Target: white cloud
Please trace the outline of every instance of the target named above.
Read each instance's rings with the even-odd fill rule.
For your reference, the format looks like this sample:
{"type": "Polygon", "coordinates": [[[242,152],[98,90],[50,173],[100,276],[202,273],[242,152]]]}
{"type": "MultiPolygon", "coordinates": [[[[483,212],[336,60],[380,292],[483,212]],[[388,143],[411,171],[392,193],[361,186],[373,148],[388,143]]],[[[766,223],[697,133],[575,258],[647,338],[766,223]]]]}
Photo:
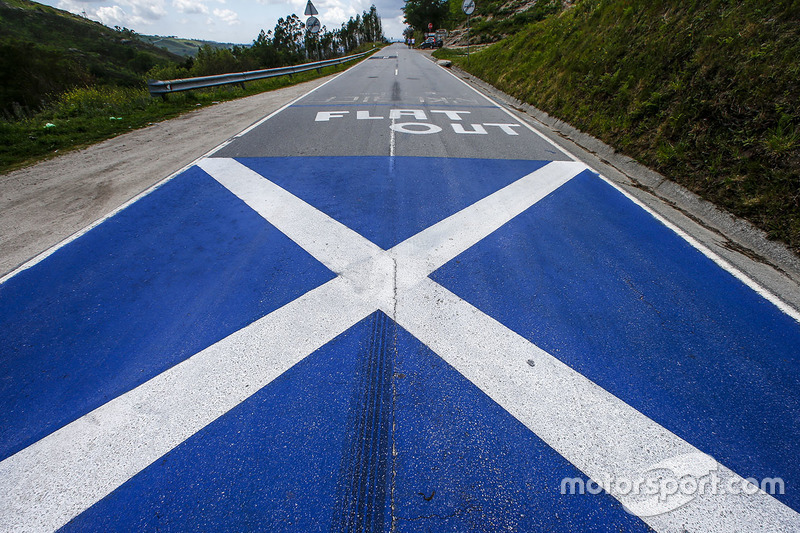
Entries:
{"type": "Polygon", "coordinates": [[[145,23],[148,21],[155,21],[167,15],[166,11],[163,4],[163,0],[119,0],[121,4],[128,6],[132,11],[132,19],[138,19],[145,23]]]}
{"type": "Polygon", "coordinates": [[[347,20],[350,18],[341,7],[336,7],[326,10],[326,18],[330,21],[339,21],[337,22],[332,22],[331,24],[336,27],[340,26],[342,22],[347,20]]]}
{"type": "Polygon", "coordinates": [[[60,9],[68,11],[75,14],[82,15],[85,13],[87,17],[93,20],[98,20],[106,24],[97,13],[102,10],[105,17],[109,20],[114,20],[118,23],[124,21],[126,17],[123,10],[117,6],[117,10],[111,10],[109,6],[97,7],[91,4],[99,2],[104,2],[108,0],[90,0],[86,1],[72,0],[61,0],[55,5],[60,9]]]}
{"type": "Polygon", "coordinates": [[[78,13],[85,11],[90,19],[98,20],[109,27],[119,26],[130,27],[141,25],[149,25],[167,16],[167,12],[164,8],[162,0],[119,0],[119,3],[127,7],[127,10],[118,4],[102,6],[95,8],[74,0],[61,0],[60,6],[71,6],[62,8],[78,13]]]}
{"type": "Polygon", "coordinates": [[[176,8],[178,12],[188,14],[209,14],[209,8],[204,3],[194,0],[173,0],[172,5],[176,8]]]}
{"type": "Polygon", "coordinates": [[[216,18],[230,25],[235,25],[240,24],[238,14],[233,11],[229,9],[214,9],[213,14],[216,18]]]}
{"type": "Polygon", "coordinates": [[[118,5],[112,6],[103,6],[95,10],[93,18],[97,18],[104,24],[109,27],[120,26],[128,26],[132,22],[126,12],[118,5]]]}
{"type": "Polygon", "coordinates": [[[86,5],[84,2],[76,2],[73,0],[60,0],[56,6],[60,9],[68,11],[72,13],[79,14],[85,9],[86,5]]]}
{"type": "Polygon", "coordinates": [[[403,36],[403,30],[405,30],[406,26],[404,22],[404,15],[401,14],[393,18],[384,18],[382,21],[382,25],[384,33],[387,38],[401,39],[403,36]]]}

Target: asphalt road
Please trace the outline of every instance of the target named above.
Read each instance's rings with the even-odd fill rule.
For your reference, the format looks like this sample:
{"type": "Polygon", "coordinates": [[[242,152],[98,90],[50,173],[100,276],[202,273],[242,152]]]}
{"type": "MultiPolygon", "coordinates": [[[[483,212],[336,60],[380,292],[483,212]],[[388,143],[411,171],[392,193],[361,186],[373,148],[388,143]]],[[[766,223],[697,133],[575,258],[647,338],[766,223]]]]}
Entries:
{"type": "Polygon", "coordinates": [[[0,460],[0,529],[9,530],[530,531],[668,531],[799,530],[800,501],[800,327],[798,317],[736,270],[684,237],[606,180],[423,55],[395,44],[249,128],[194,165],[0,286],[0,460]]]}
{"type": "Polygon", "coordinates": [[[337,80],[322,87],[216,153],[220,157],[373,156],[393,156],[549,160],[569,160],[564,154],[462,82],[440,69],[436,69],[425,55],[394,47],[385,49],[337,80]]]}

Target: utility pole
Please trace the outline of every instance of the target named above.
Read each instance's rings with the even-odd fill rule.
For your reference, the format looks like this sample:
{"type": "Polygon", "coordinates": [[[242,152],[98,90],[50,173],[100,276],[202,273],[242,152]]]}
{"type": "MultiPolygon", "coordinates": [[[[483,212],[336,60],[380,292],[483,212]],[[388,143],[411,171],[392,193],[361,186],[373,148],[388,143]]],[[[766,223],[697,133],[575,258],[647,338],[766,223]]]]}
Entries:
{"type": "Polygon", "coordinates": [[[304,14],[309,17],[306,22],[306,27],[308,31],[315,35],[315,38],[317,42],[318,54],[318,61],[321,61],[321,53],[319,39],[317,35],[321,28],[321,24],[318,18],[314,17],[319,13],[310,0],[308,0],[304,14]]]}

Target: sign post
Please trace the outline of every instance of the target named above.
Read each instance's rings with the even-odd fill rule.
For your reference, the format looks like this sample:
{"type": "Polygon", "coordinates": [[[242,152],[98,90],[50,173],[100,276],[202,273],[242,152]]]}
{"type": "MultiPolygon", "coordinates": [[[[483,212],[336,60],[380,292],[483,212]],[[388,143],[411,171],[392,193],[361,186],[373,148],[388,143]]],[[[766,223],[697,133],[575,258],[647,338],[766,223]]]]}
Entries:
{"type": "Polygon", "coordinates": [[[467,61],[469,65],[470,45],[470,18],[476,7],[475,0],[463,0],[462,4],[462,8],[463,12],[467,15],[467,43],[468,41],[467,50],[467,61]]]}
{"type": "MultiPolygon", "coordinates": [[[[308,31],[315,35],[319,32],[321,28],[321,24],[319,20],[314,16],[318,14],[317,10],[312,4],[311,0],[308,0],[305,10],[304,14],[309,17],[306,22],[306,27],[308,31]]],[[[317,39],[318,55],[318,60],[322,61],[321,60],[321,55],[319,39],[317,39]]]]}

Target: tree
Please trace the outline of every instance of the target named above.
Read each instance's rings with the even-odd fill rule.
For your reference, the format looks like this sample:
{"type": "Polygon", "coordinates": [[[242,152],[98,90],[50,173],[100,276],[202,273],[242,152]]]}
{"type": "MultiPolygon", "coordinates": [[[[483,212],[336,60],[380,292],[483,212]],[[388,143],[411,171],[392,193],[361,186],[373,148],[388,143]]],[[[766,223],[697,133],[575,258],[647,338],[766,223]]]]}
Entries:
{"type": "Polygon", "coordinates": [[[297,15],[291,14],[284,19],[280,18],[274,29],[273,38],[273,43],[281,56],[283,64],[292,64],[302,61],[303,55],[301,51],[305,26],[297,15]]]}
{"type": "Polygon", "coordinates": [[[222,74],[239,71],[239,64],[231,50],[223,48],[215,48],[210,45],[202,45],[198,51],[193,68],[192,74],[196,76],[202,76],[222,74]]]}
{"type": "Polygon", "coordinates": [[[258,37],[254,40],[252,45],[242,51],[242,55],[250,56],[254,61],[257,68],[271,68],[281,66],[281,59],[277,49],[272,39],[272,31],[266,32],[262,29],[258,37]]]}
{"type": "Polygon", "coordinates": [[[324,59],[328,59],[334,57],[338,44],[336,40],[334,32],[329,32],[325,26],[322,27],[321,35],[319,39],[323,57],[324,59]]]}
{"type": "Polygon", "coordinates": [[[428,24],[432,24],[435,29],[441,27],[443,21],[447,18],[449,11],[449,5],[447,0],[406,0],[403,10],[405,15],[405,23],[418,31],[424,32],[428,30],[428,24]]]}
{"type": "Polygon", "coordinates": [[[377,10],[374,4],[370,8],[369,12],[363,12],[361,19],[363,28],[364,40],[367,42],[376,42],[382,40],[383,38],[382,26],[380,18],[377,14],[377,10]]]}

